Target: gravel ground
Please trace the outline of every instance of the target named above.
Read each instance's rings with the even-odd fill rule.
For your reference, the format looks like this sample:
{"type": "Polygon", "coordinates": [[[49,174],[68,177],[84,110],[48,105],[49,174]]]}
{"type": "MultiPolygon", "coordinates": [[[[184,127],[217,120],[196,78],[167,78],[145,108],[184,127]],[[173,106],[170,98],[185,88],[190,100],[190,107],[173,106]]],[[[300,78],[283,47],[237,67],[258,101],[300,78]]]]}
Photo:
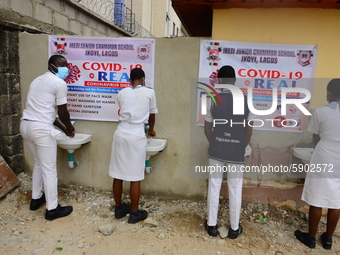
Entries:
{"type": "MultiPolygon", "coordinates": [[[[142,209],[146,209],[149,213],[149,217],[146,221],[135,224],[127,224],[128,216],[118,220],[114,218],[113,202],[111,191],[82,187],[59,185],[59,201],[61,205],[70,205],[74,206],[74,211],[70,216],[47,222],[44,218],[44,207],[34,211],[29,211],[29,202],[31,198],[31,177],[21,172],[18,176],[22,184],[0,200],[0,229],[1,233],[0,254],[91,254],[146,254],[248,254],[252,255],[265,254],[281,255],[286,254],[340,254],[340,228],[337,229],[333,240],[333,247],[331,251],[324,250],[318,239],[316,249],[310,249],[298,242],[293,234],[296,229],[306,231],[308,226],[306,222],[307,214],[300,211],[260,204],[243,203],[242,208],[241,221],[244,231],[240,237],[234,240],[224,238],[229,227],[228,201],[221,199],[219,214],[220,237],[209,237],[203,227],[206,216],[206,201],[195,201],[142,196],[140,204],[142,209]]],[[[324,232],[326,219],[322,216],[318,235],[324,232]]],[[[129,197],[125,196],[124,201],[129,202],[129,197]]]]}

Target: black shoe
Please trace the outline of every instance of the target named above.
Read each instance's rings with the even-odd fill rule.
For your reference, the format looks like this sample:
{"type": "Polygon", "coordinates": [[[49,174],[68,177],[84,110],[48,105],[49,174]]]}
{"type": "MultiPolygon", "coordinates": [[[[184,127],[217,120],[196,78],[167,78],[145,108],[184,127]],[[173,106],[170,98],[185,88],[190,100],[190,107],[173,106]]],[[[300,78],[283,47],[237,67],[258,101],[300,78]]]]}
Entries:
{"type": "Polygon", "coordinates": [[[31,199],[30,206],[30,210],[34,211],[40,208],[40,206],[46,203],[46,200],[44,192],[42,196],[40,197],[42,198],[36,199],[31,199]]]}
{"type": "Polygon", "coordinates": [[[132,224],[139,223],[137,222],[145,220],[148,216],[148,212],[144,210],[140,210],[139,212],[140,212],[138,216],[137,217],[130,213],[129,220],[128,218],[128,223],[132,224]]]}
{"type": "Polygon", "coordinates": [[[208,226],[207,223],[207,219],[204,224],[206,230],[209,236],[215,237],[218,236],[219,233],[217,229],[217,225],[215,226],[208,226]]]}
{"type": "Polygon", "coordinates": [[[228,238],[233,239],[235,239],[242,234],[243,230],[242,226],[240,224],[238,230],[234,230],[230,228],[228,234],[228,238]]]}
{"type": "Polygon", "coordinates": [[[299,231],[301,230],[296,230],[294,233],[294,234],[297,239],[308,247],[311,248],[315,248],[316,244],[316,241],[315,240],[313,241],[309,239],[309,234],[304,232],[299,231]]]}
{"type": "Polygon", "coordinates": [[[321,236],[322,245],[324,249],[330,250],[332,247],[332,240],[330,241],[326,240],[329,238],[326,237],[326,233],[324,232],[321,236]]]}
{"type": "Polygon", "coordinates": [[[52,210],[46,210],[45,217],[46,220],[52,220],[63,217],[67,216],[72,213],[73,209],[73,207],[71,206],[63,206],[63,207],[58,204],[57,208],[52,210]]]}
{"type": "Polygon", "coordinates": [[[123,208],[119,210],[116,207],[115,210],[115,218],[118,219],[125,217],[127,214],[131,213],[131,205],[128,205],[124,203],[122,204],[123,206],[123,208]]]}

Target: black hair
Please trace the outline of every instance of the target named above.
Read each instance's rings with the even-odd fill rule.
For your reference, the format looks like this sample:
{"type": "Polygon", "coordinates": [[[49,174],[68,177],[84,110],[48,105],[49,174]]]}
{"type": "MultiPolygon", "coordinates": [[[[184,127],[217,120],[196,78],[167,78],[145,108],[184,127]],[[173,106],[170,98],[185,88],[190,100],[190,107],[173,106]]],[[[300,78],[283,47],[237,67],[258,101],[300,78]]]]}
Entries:
{"type": "Polygon", "coordinates": [[[233,84],[235,83],[236,79],[235,71],[233,67],[228,65],[222,67],[221,68],[218,72],[217,77],[222,79],[222,82],[228,84],[230,83],[233,84]]]}
{"type": "Polygon", "coordinates": [[[221,67],[221,68],[218,73],[218,78],[236,78],[235,73],[235,71],[233,67],[228,65],[226,66],[221,67]]]}
{"type": "Polygon", "coordinates": [[[144,71],[140,68],[135,68],[131,70],[130,76],[130,80],[131,82],[135,80],[138,80],[144,77],[145,77],[145,75],[144,71]]]}
{"type": "Polygon", "coordinates": [[[48,63],[49,65],[52,64],[56,66],[57,66],[57,63],[62,60],[62,61],[66,61],[66,58],[64,56],[60,55],[52,55],[49,59],[48,63]]]}
{"type": "Polygon", "coordinates": [[[340,79],[338,78],[334,78],[336,79],[333,79],[328,83],[327,87],[327,91],[328,91],[333,95],[331,96],[339,97],[340,95],[340,79]]]}

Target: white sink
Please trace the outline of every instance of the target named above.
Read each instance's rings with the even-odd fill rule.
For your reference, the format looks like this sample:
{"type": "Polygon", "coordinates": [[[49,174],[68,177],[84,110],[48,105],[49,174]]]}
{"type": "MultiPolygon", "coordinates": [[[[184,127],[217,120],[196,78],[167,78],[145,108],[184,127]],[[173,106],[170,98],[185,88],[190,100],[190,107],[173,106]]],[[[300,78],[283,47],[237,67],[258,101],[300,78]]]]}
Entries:
{"type": "Polygon", "coordinates": [[[69,151],[69,152],[79,148],[84,144],[91,142],[92,138],[92,134],[75,133],[75,137],[71,138],[67,136],[63,133],[56,135],[56,137],[57,143],[59,147],[69,151]]]}
{"type": "Polygon", "coordinates": [[[167,141],[167,140],[162,139],[148,138],[147,139],[147,145],[146,156],[148,157],[156,155],[159,152],[165,149],[167,141]]]}
{"type": "Polygon", "coordinates": [[[306,148],[297,147],[293,148],[293,155],[298,158],[300,158],[303,163],[308,164],[309,164],[310,160],[312,156],[312,154],[314,150],[313,148],[306,148]]]}

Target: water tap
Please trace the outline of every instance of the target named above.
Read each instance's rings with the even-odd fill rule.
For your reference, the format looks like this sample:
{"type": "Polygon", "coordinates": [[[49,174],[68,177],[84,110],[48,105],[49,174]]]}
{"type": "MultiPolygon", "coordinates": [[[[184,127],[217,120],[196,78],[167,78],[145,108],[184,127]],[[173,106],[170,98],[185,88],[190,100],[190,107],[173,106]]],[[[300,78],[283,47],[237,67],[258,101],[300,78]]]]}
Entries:
{"type": "Polygon", "coordinates": [[[148,136],[149,128],[150,128],[148,123],[146,123],[145,126],[145,134],[147,138],[148,136]]]}

